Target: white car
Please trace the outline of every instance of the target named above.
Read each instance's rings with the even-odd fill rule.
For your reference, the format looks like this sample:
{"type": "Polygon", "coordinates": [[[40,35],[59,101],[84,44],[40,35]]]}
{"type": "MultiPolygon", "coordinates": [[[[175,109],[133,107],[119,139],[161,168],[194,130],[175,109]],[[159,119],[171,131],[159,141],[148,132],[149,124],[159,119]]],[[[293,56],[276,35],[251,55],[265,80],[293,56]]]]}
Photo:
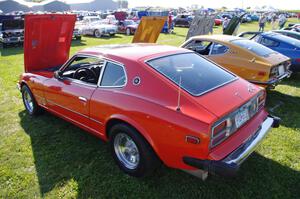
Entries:
{"type": "Polygon", "coordinates": [[[101,21],[98,21],[83,25],[80,28],[80,32],[84,35],[91,35],[96,37],[99,38],[105,35],[114,36],[117,32],[118,27],[115,25],[110,24],[106,24],[101,21]]]}

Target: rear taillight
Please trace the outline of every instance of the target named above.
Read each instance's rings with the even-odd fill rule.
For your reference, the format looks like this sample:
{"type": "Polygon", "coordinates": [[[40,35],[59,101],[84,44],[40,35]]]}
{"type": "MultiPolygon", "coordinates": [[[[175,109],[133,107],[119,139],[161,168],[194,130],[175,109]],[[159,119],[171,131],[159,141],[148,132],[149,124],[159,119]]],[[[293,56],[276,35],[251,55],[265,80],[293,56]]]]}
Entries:
{"type": "Polygon", "coordinates": [[[216,146],[225,140],[231,135],[238,130],[241,126],[236,120],[241,112],[247,110],[248,114],[248,118],[247,120],[242,123],[244,123],[251,119],[260,109],[264,107],[266,99],[266,92],[264,91],[260,91],[259,93],[245,104],[236,110],[220,120],[216,122],[214,126],[212,127],[211,138],[211,143],[210,147],[212,148],[216,146]]]}
{"type": "Polygon", "coordinates": [[[278,66],[275,66],[271,68],[270,75],[271,79],[273,77],[276,77],[278,74],[278,66]]]}
{"type": "Polygon", "coordinates": [[[232,118],[228,117],[229,118],[225,119],[214,127],[213,129],[212,138],[212,146],[214,146],[223,141],[228,136],[229,136],[232,131],[232,118]]]}
{"type": "Polygon", "coordinates": [[[226,130],[227,124],[227,120],[224,121],[215,127],[213,131],[213,136],[215,137],[221,133],[222,132],[226,130]]]}
{"type": "Polygon", "coordinates": [[[296,62],[300,63],[300,58],[298,58],[297,57],[296,62]]]}
{"type": "Polygon", "coordinates": [[[263,107],[264,107],[266,98],[266,92],[265,91],[261,91],[258,96],[257,98],[257,102],[258,110],[263,107]]]}

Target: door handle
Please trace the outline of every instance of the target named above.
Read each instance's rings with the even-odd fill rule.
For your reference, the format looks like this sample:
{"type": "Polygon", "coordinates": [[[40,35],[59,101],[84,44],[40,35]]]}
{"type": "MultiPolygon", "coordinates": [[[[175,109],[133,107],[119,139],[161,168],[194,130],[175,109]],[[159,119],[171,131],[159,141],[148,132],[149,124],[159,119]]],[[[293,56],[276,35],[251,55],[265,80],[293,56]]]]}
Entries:
{"type": "Polygon", "coordinates": [[[78,97],[80,101],[85,102],[87,102],[87,98],[81,96],[79,97],[78,97]]]}

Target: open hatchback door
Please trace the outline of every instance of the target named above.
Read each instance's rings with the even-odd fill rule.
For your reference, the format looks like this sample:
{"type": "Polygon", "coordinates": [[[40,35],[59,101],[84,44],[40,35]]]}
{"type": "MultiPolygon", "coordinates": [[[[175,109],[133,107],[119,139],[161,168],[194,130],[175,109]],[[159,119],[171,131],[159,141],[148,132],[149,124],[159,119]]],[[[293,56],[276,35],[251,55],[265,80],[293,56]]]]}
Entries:
{"type": "Polygon", "coordinates": [[[156,43],[157,39],[158,39],[159,35],[162,30],[167,19],[167,17],[156,17],[150,16],[148,17],[142,17],[142,19],[135,33],[132,43],[156,43]]]}
{"type": "Polygon", "coordinates": [[[25,30],[24,53],[24,60],[25,72],[29,72],[54,67],[60,66],[68,60],[74,26],[75,25],[76,17],[75,15],[65,14],[44,14],[42,15],[25,15],[25,30]]]}

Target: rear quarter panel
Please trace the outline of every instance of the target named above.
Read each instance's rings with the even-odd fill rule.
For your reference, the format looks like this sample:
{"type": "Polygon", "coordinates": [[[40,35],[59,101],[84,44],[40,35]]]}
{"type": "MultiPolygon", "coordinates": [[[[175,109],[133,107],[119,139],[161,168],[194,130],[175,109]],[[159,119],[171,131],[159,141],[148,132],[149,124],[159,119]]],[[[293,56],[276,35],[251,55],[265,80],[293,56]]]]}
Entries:
{"type": "Polygon", "coordinates": [[[105,126],[109,120],[113,118],[122,120],[134,126],[147,140],[152,146],[162,161],[169,167],[191,169],[191,168],[182,162],[182,157],[185,155],[201,158],[206,158],[208,155],[209,133],[208,135],[209,124],[215,119],[215,116],[203,108],[198,106],[192,102],[183,93],[181,103],[181,111],[176,111],[178,95],[177,90],[171,86],[167,81],[150,68],[145,69],[143,63],[139,63],[123,61],[126,68],[128,79],[127,85],[123,88],[98,88],[92,96],[91,105],[91,111],[90,115],[93,119],[103,123],[102,129],[105,139],[109,138],[105,133],[105,126]],[[185,143],[185,135],[191,135],[201,138],[201,143],[197,145],[185,143]],[[142,82],[138,85],[133,85],[133,79],[138,76],[142,82]]]}

